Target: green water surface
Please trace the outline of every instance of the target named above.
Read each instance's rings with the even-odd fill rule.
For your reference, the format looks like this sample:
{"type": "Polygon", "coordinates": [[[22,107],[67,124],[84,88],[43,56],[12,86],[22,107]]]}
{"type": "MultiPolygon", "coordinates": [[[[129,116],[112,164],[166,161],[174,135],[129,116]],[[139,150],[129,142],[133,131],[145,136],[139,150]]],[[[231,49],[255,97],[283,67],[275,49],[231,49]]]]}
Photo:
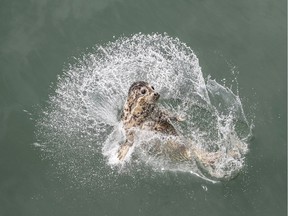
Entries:
{"type": "Polygon", "coordinates": [[[0,216],[60,216],[113,215],[122,216],[149,215],[242,216],[285,216],[287,212],[287,2],[283,0],[217,0],[45,0],[0,0],[0,216]],[[32,144],[36,142],[34,134],[35,126],[33,119],[37,118],[49,95],[55,91],[53,84],[63,72],[63,65],[73,56],[77,56],[95,44],[102,44],[122,36],[138,33],[166,32],[170,36],[179,38],[194,50],[199,59],[204,77],[209,75],[221,83],[224,78],[229,86],[237,75],[239,94],[248,120],[254,124],[253,137],[250,143],[245,170],[235,180],[216,184],[209,183],[203,180],[192,178],[187,174],[164,174],[155,178],[142,178],[129,189],[129,179],[116,179],[118,188],[110,188],[109,193],[94,187],[74,187],[66,176],[58,176],[49,160],[42,160],[41,151],[32,144]]]}

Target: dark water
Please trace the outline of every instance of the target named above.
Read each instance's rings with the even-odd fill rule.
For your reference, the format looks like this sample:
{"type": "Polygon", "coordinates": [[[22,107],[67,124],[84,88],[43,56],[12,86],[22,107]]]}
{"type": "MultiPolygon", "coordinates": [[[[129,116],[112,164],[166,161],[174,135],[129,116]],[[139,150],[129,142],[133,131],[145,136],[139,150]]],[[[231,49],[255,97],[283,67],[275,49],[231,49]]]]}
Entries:
{"type": "Polygon", "coordinates": [[[13,1],[1,0],[0,5],[0,172],[0,215],[174,215],[286,215],[287,201],[287,42],[287,9],[286,1],[280,0],[231,1],[227,0],[214,1],[186,0],[177,1],[163,0],[109,0],[62,1],[47,0],[13,1]],[[34,134],[36,130],[34,120],[39,117],[40,107],[44,107],[49,95],[56,90],[52,83],[57,81],[57,76],[63,74],[63,65],[73,56],[78,56],[88,48],[96,44],[102,44],[120,36],[128,36],[140,32],[147,34],[153,32],[164,32],[173,37],[177,37],[193,49],[199,59],[204,77],[210,75],[220,81],[226,78],[226,84],[232,84],[236,75],[231,72],[236,70],[240,98],[248,119],[254,123],[253,138],[250,142],[250,151],[247,156],[245,169],[235,180],[214,184],[183,174],[168,173],[148,178],[133,179],[122,177],[115,179],[114,187],[103,190],[96,185],[74,186],[68,176],[58,174],[49,160],[42,160],[41,151],[32,144],[36,142],[34,134]]]}

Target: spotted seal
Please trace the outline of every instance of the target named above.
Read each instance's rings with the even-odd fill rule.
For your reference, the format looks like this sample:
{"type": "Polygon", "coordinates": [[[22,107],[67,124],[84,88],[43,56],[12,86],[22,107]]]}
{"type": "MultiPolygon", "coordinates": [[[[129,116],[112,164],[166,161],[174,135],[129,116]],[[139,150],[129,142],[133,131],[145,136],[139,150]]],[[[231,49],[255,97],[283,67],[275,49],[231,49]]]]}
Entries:
{"type": "MultiPolygon", "coordinates": [[[[154,87],[148,83],[143,81],[138,81],[133,83],[129,89],[128,93],[128,97],[124,105],[123,114],[122,112],[121,120],[123,124],[126,136],[126,141],[123,143],[121,145],[118,152],[118,160],[124,160],[127,153],[130,148],[134,142],[135,129],[149,130],[158,133],[174,136],[178,136],[178,133],[170,121],[183,121],[184,119],[177,115],[174,115],[165,110],[159,108],[156,103],[160,97],[159,93],[155,91],[154,87]]],[[[166,154],[171,154],[172,152],[175,158],[176,154],[178,158],[186,159],[190,159],[190,153],[188,149],[182,144],[170,141],[167,141],[165,151],[166,154]]],[[[156,145],[153,151],[159,151],[156,145]]]]}
{"type": "MultiPolygon", "coordinates": [[[[146,143],[146,146],[149,151],[156,155],[162,155],[167,156],[174,161],[180,162],[185,161],[196,162],[201,169],[203,173],[205,173],[211,178],[227,180],[237,175],[238,171],[234,174],[228,169],[235,165],[229,162],[227,164],[223,164],[222,159],[222,155],[221,151],[211,152],[196,147],[191,140],[186,140],[190,145],[184,145],[178,137],[180,136],[172,123],[174,121],[183,121],[185,119],[177,115],[170,113],[166,110],[161,109],[157,104],[160,95],[149,83],[142,81],[138,81],[133,83],[129,89],[127,100],[126,100],[121,118],[125,132],[126,140],[120,145],[117,156],[120,161],[124,160],[129,150],[133,146],[135,139],[135,131],[139,129],[144,130],[152,131],[159,134],[163,134],[168,135],[165,137],[173,137],[176,139],[165,139],[164,144],[159,142],[153,143],[146,143]],[[222,164],[223,167],[217,168],[217,164],[222,164]],[[225,167],[225,166],[227,166],[227,171],[225,167]]],[[[241,161],[241,155],[237,149],[228,149],[227,155],[237,161],[241,161]]],[[[239,144],[240,145],[242,141],[238,140],[239,144]]]]}

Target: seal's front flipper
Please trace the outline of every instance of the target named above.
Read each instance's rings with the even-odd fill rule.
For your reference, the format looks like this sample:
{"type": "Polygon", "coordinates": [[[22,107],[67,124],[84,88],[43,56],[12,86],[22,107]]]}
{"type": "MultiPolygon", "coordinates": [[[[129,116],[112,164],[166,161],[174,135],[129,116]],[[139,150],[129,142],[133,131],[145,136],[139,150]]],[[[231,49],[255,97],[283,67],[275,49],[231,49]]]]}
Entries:
{"type": "Polygon", "coordinates": [[[123,143],[120,147],[118,151],[118,155],[117,158],[121,161],[123,161],[125,158],[131,146],[131,145],[128,144],[128,142],[124,142],[126,143],[123,143]]]}
{"type": "Polygon", "coordinates": [[[186,116],[182,114],[183,115],[179,114],[181,115],[176,115],[175,117],[176,121],[181,122],[186,121],[186,116]]]}
{"type": "Polygon", "coordinates": [[[130,131],[126,132],[126,141],[122,144],[120,146],[118,152],[117,158],[121,161],[123,161],[125,158],[130,148],[131,147],[132,147],[134,141],[135,131],[133,130],[128,130],[130,131]]]}
{"type": "Polygon", "coordinates": [[[170,121],[168,120],[182,122],[186,120],[186,116],[182,114],[178,114],[172,113],[169,111],[165,109],[161,108],[158,110],[159,114],[158,115],[160,116],[160,120],[165,121],[170,121]]]}

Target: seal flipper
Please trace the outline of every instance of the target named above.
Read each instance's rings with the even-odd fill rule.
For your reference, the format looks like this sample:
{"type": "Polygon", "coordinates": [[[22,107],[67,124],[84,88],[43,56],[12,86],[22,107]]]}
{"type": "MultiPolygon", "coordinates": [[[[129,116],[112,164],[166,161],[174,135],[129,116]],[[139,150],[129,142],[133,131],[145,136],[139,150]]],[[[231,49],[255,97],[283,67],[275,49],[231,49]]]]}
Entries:
{"type": "Polygon", "coordinates": [[[134,133],[136,132],[130,130],[127,134],[127,138],[125,142],[124,143],[120,145],[118,152],[118,154],[117,158],[121,161],[123,161],[125,158],[130,148],[131,147],[132,147],[134,140],[134,133]]]}
{"type": "Polygon", "coordinates": [[[131,143],[130,145],[127,141],[121,145],[118,151],[118,155],[117,158],[121,161],[123,161],[125,158],[131,146],[131,143]]]}

